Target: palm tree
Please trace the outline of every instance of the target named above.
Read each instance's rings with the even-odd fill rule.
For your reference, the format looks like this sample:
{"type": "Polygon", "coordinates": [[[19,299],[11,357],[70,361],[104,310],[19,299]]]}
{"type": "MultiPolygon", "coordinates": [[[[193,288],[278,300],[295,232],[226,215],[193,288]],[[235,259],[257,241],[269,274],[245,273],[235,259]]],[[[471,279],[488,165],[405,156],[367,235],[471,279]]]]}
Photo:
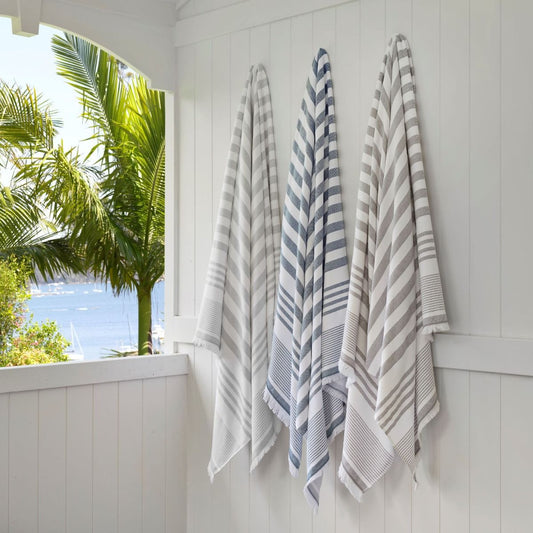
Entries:
{"type": "MultiPolygon", "coordinates": [[[[0,189],[0,259],[6,259],[10,257],[25,258],[32,262],[31,276],[35,281],[37,270],[46,278],[51,278],[60,273],[72,271],[77,272],[81,270],[81,262],[66,238],[38,204],[33,199],[27,188],[19,186],[11,187],[5,186],[0,189]]],[[[50,153],[54,151],[54,138],[61,123],[55,117],[55,113],[45,99],[34,90],[28,87],[23,88],[0,82],[0,155],[4,166],[14,173],[37,153],[50,153]]]]}
{"type": "Polygon", "coordinates": [[[33,164],[22,167],[17,179],[23,183],[32,182],[47,211],[67,229],[71,243],[84,258],[86,268],[109,283],[116,294],[129,290],[136,292],[138,301],[138,354],[151,353],[151,296],[153,288],[164,272],[164,191],[165,145],[164,94],[149,89],[144,78],[129,72],[125,76],[123,65],[109,54],[83,39],[68,34],[54,36],[52,44],[58,71],[77,92],[82,106],[82,118],[92,126],[91,149],[85,160],[81,161],[78,154],[60,148],[46,154],[33,164]]]}

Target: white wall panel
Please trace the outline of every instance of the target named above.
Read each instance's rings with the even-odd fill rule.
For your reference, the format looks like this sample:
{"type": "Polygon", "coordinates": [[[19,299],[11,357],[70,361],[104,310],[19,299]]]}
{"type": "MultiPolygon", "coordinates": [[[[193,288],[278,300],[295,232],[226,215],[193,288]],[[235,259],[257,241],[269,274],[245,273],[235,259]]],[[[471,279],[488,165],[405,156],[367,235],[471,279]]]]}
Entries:
{"type": "Polygon", "coordinates": [[[533,43],[527,37],[530,31],[528,23],[533,15],[533,3],[526,0],[501,0],[501,157],[502,181],[501,186],[502,218],[501,222],[502,242],[501,259],[502,335],[513,337],[532,337],[533,309],[531,302],[533,295],[533,285],[530,280],[533,261],[533,240],[529,237],[533,223],[533,211],[530,206],[533,195],[533,159],[525,155],[529,153],[533,136],[533,99],[521,97],[522,90],[533,83],[533,72],[526,67],[533,52],[533,43]]]}
{"type": "Polygon", "coordinates": [[[469,378],[468,373],[454,370],[441,370],[438,375],[438,386],[441,396],[444,400],[441,405],[441,411],[438,421],[440,475],[439,479],[440,491],[439,509],[440,517],[440,533],[467,533],[469,529],[469,419],[467,415],[469,403],[469,378]]]}
{"type": "Polygon", "coordinates": [[[142,456],[143,444],[142,440],[143,432],[143,382],[138,380],[119,383],[118,389],[118,533],[141,533],[143,525],[143,485],[142,456]]]}
{"type": "Polygon", "coordinates": [[[66,451],[66,530],[71,532],[75,529],[81,533],[87,533],[92,532],[93,516],[93,497],[92,493],[93,475],[93,388],[92,385],[69,387],[67,391],[67,428],[66,451]]]}
{"type": "MultiPolygon", "coordinates": [[[[0,434],[0,459],[0,474],[0,531],[9,531],[9,459],[9,431],[2,431],[0,434]]],[[[0,394],[0,427],[5,428],[9,427],[9,394],[0,394]]]]}
{"type": "Polygon", "coordinates": [[[325,474],[320,511],[313,517],[302,494],[304,477],[290,478],[287,466],[288,435],[286,429],[256,473],[249,475],[246,449],[209,485],[206,474],[216,382],[216,360],[205,351],[193,350],[193,372],[189,380],[187,483],[188,531],[256,532],[419,533],[522,531],[530,514],[524,499],[531,494],[522,482],[511,484],[524,464],[525,446],[533,436],[531,424],[521,424],[513,414],[528,405],[527,392],[531,379],[499,375],[507,364],[494,364],[499,352],[512,345],[509,373],[527,356],[528,345],[496,336],[533,338],[529,273],[533,267],[530,239],[530,162],[525,156],[533,136],[533,108],[517,95],[529,85],[526,59],[532,50],[529,37],[530,2],[515,0],[363,0],[333,3],[319,0],[263,3],[253,0],[199,15],[177,23],[176,42],[197,44],[178,49],[178,84],[184,100],[178,99],[181,160],[179,174],[181,221],[188,229],[178,229],[184,240],[180,245],[179,284],[180,315],[193,316],[198,310],[231,130],[248,67],[255,62],[264,62],[269,76],[273,106],[281,201],[285,194],[291,145],[303,91],[314,54],[320,45],[329,51],[336,101],[338,139],[348,248],[351,255],[361,152],[377,76],[387,41],[393,33],[401,32],[410,39],[416,74],[418,105],[427,179],[448,311],[454,336],[443,339],[441,353],[453,351],[457,357],[437,373],[443,412],[423,435],[416,489],[409,472],[399,463],[358,505],[335,478],[342,448],[339,440],[331,449],[332,463],[325,474]],[[474,371],[483,358],[484,346],[491,346],[486,353],[489,374],[474,371]],[[464,364],[457,360],[464,353],[464,364]]]}
{"type": "Polygon", "coordinates": [[[142,455],[142,521],[143,531],[149,531],[153,533],[165,533],[165,486],[166,468],[165,457],[166,389],[166,377],[143,381],[142,394],[143,403],[142,410],[142,426],[143,430],[142,455]]]}
{"type": "Polygon", "coordinates": [[[500,508],[501,486],[500,482],[501,452],[500,436],[501,432],[501,376],[494,374],[470,373],[470,403],[469,407],[470,419],[470,452],[469,456],[470,468],[470,533],[495,533],[500,531],[500,508]]]}
{"type": "Polygon", "coordinates": [[[440,113],[440,137],[437,174],[432,183],[433,217],[439,238],[439,261],[445,276],[446,303],[452,329],[456,332],[470,332],[469,291],[469,249],[470,245],[469,224],[469,131],[470,125],[468,109],[469,79],[468,58],[469,60],[468,3],[464,0],[451,0],[441,3],[440,14],[440,63],[438,73],[440,79],[439,92],[434,95],[434,104],[439,105],[440,113]]]}
{"type": "Polygon", "coordinates": [[[39,529],[43,531],[53,531],[59,533],[66,532],[66,489],[65,484],[66,466],[65,462],[66,446],[66,388],[61,388],[39,391],[39,453],[38,457],[39,469],[38,487],[39,491],[39,529]]]}
{"type": "Polygon", "coordinates": [[[94,385],[93,390],[93,492],[92,496],[93,508],[93,530],[112,533],[118,530],[118,508],[117,504],[118,492],[118,383],[107,383],[94,385]]]}
{"type": "Polygon", "coordinates": [[[38,501],[38,461],[38,392],[34,391],[11,393],[9,404],[9,449],[8,453],[9,463],[9,493],[8,497],[9,505],[8,513],[9,519],[9,531],[15,533],[24,533],[30,531],[37,531],[39,506],[38,501]]]}
{"type": "MultiPolygon", "coordinates": [[[[213,211],[212,215],[213,229],[218,211],[219,200],[223,182],[226,161],[233,126],[230,105],[230,82],[231,78],[230,69],[231,62],[230,41],[230,36],[226,35],[213,40],[212,59],[212,79],[216,80],[216,90],[212,91],[212,109],[213,119],[212,142],[212,171],[213,193],[213,211]]],[[[215,480],[212,489],[212,521],[217,525],[219,533],[232,533],[229,526],[230,506],[230,468],[223,471],[215,480]]],[[[216,366],[213,362],[213,384],[211,388],[211,413],[214,409],[216,385],[216,366]]]]}
{"type": "MultiPolygon", "coordinates": [[[[0,533],[103,533],[115,531],[131,533],[182,533],[186,532],[185,515],[185,467],[186,375],[170,375],[150,379],[149,373],[142,379],[116,382],[82,385],[0,394],[0,421],[3,427],[0,438],[0,533]]],[[[38,373],[41,367],[30,368],[28,375],[38,373]]]]}
{"type": "Polygon", "coordinates": [[[499,336],[501,332],[500,312],[501,308],[500,281],[501,269],[499,260],[501,243],[500,227],[501,223],[500,187],[501,163],[500,143],[501,139],[501,121],[500,112],[501,84],[496,82],[500,77],[500,0],[470,0],[470,138],[470,191],[470,330],[472,334],[499,336]]]}
{"type": "MultiPolygon", "coordinates": [[[[531,379],[522,377],[506,376],[501,379],[501,501],[500,505],[501,513],[501,533],[525,533],[531,530],[531,525],[533,521],[533,507],[531,503],[533,495],[533,490],[529,481],[533,473],[533,463],[530,459],[530,452],[533,446],[533,425],[531,421],[530,410],[533,400],[533,389],[531,379]]],[[[495,468],[495,465],[487,465],[487,468],[495,468]]]]}

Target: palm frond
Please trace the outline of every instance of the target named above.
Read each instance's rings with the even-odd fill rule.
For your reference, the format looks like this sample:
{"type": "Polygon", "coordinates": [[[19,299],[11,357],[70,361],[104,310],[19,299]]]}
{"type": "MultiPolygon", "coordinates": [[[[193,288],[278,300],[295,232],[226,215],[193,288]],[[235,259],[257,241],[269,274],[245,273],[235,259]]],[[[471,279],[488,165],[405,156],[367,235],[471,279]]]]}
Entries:
{"type": "Polygon", "coordinates": [[[69,242],[68,238],[59,231],[51,221],[47,220],[38,206],[21,191],[11,191],[8,187],[0,190],[0,258],[7,258],[12,256],[29,259],[33,266],[33,279],[38,269],[45,277],[51,278],[55,275],[67,272],[81,272],[83,268],[81,259],[69,242]]]}
{"type": "Polygon", "coordinates": [[[54,137],[61,124],[50,104],[43,96],[28,86],[24,87],[13,85],[0,81],[0,149],[11,154],[13,149],[25,150],[38,148],[48,150],[52,148],[54,137]]]}

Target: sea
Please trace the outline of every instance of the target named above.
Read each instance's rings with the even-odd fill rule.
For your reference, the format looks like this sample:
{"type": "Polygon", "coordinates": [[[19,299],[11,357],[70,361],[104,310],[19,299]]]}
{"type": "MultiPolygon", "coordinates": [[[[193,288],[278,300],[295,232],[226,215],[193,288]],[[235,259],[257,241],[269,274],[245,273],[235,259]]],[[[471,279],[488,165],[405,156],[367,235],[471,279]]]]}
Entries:
{"type": "MultiPolygon", "coordinates": [[[[32,297],[27,303],[29,311],[35,321],[40,322],[48,319],[56,322],[61,332],[71,344],[68,350],[75,359],[94,360],[110,356],[116,351],[128,351],[136,349],[137,337],[137,299],[135,293],[123,293],[116,297],[108,284],[98,283],[78,283],[58,282],[31,286],[32,297]]],[[[164,280],[155,285],[152,297],[152,322],[155,333],[154,348],[159,350],[164,333],[164,280]]]]}

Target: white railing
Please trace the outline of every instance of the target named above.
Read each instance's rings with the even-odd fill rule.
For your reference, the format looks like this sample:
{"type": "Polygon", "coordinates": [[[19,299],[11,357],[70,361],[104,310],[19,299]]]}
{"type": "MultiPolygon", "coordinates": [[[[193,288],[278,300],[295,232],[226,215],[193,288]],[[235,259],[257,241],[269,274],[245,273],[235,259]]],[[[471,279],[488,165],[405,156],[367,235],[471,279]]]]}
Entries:
{"type": "Polygon", "coordinates": [[[185,431],[187,392],[187,357],[183,355],[161,355],[0,369],[0,521],[0,532],[46,533],[103,531],[160,533],[183,531],[185,526],[185,474],[186,468],[185,431]]]}

